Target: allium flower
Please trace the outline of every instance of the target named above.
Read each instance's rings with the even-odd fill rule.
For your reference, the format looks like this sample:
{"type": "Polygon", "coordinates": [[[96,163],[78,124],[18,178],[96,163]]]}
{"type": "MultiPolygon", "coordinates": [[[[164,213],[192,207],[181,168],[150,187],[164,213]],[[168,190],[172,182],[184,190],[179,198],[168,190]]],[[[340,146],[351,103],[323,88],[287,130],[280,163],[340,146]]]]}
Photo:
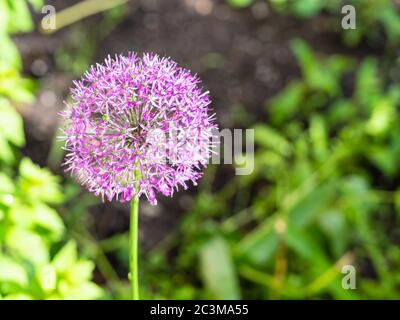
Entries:
{"type": "Polygon", "coordinates": [[[106,59],[104,64],[97,64],[91,67],[79,81],[75,81],[71,93],[72,101],[61,115],[66,119],[64,129],[67,154],[65,164],[75,177],[92,192],[106,198],[110,201],[115,198],[124,202],[144,194],[152,204],[156,203],[156,192],[170,197],[181,186],[186,189],[188,180],[195,183],[201,175],[201,166],[206,166],[210,156],[213,132],[216,127],[213,120],[214,115],[208,115],[209,96],[199,88],[199,79],[188,71],[178,67],[176,63],[168,58],[162,58],[154,54],[144,54],[141,58],[131,52],[127,57],[121,55],[106,59]]]}

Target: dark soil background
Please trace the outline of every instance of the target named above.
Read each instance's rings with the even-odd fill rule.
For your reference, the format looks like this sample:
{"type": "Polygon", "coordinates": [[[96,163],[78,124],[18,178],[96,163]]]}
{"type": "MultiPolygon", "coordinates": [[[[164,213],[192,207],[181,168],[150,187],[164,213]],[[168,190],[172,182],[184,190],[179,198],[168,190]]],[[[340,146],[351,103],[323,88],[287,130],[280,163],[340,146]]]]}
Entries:
{"type": "MultiPolygon", "coordinates": [[[[289,40],[300,36],[319,52],[336,53],[338,49],[344,50],[339,38],[328,31],[327,19],[317,18],[306,22],[275,15],[265,1],[257,1],[248,9],[239,10],[230,8],[223,0],[133,0],[125,8],[125,19],[107,35],[100,40],[90,62],[101,62],[108,54],[151,51],[171,57],[181,65],[199,74],[205,87],[210,91],[220,128],[245,127],[264,119],[265,101],[274,95],[290,81],[298,76],[299,70],[289,48],[289,40]]],[[[31,34],[16,36],[15,40],[23,56],[25,73],[41,80],[36,103],[23,109],[27,141],[24,153],[40,165],[46,164],[58,123],[57,113],[63,108],[63,100],[67,99],[69,85],[75,76],[62,71],[55,62],[55,56],[59,50],[70,46],[71,33],[79,29],[84,35],[83,47],[91,34],[96,33],[92,28],[102,15],[96,15],[86,19],[77,26],[68,27],[52,35],[44,35],[37,31],[31,34]]],[[[182,192],[172,199],[163,198],[158,206],[151,207],[143,201],[141,205],[140,235],[143,248],[150,248],[164,237],[176,224],[183,212],[190,206],[195,188],[190,191],[182,192]]],[[[94,205],[91,209],[94,235],[100,239],[128,229],[128,208],[119,204],[107,204],[94,205]]],[[[46,1],[58,10],[69,6],[77,1],[46,1]]],[[[361,57],[369,52],[347,50],[346,54],[361,57]]],[[[227,182],[231,173],[228,167],[224,178],[227,182]]],[[[61,168],[55,168],[56,172],[61,172],[61,168]]]]}

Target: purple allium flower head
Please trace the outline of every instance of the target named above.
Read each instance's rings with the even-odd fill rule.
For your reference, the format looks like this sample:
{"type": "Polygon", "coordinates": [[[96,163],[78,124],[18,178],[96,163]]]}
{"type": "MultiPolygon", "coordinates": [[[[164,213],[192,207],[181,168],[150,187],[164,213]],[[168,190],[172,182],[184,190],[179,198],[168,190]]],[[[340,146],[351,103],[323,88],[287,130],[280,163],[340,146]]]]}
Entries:
{"type": "Polygon", "coordinates": [[[79,81],[75,81],[71,91],[72,101],[61,115],[65,118],[64,134],[67,153],[65,163],[68,169],[89,191],[106,198],[110,201],[114,198],[124,202],[144,194],[152,204],[156,204],[156,192],[170,197],[181,186],[186,189],[188,180],[195,183],[201,175],[201,167],[206,166],[212,151],[212,143],[213,132],[217,127],[213,120],[214,116],[208,114],[210,101],[208,94],[199,87],[200,80],[185,69],[179,68],[175,62],[168,58],[162,58],[155,54],[144,54],[141,58],[132,52],[127,56],[119,55],[114,58],[108,57],[103,64],[92,66],[79,81]]]}

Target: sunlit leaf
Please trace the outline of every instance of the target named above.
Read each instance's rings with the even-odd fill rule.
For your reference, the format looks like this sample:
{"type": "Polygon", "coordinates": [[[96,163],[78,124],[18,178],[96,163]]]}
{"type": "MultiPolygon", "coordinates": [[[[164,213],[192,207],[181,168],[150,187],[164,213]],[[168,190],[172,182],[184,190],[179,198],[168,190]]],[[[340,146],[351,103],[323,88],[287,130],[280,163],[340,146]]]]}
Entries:
{"type": "Polygon", "coordinates": [[[24,145],[25,141],[23,126],[22,118],[15,109],[9,104],[7,100],[3,99],[0,99],[0,134],[16,146],[20,147],[24,145]]]}
{"type": "Polygon", "coordinates": [[[12,283],[17,284],[23,287],[27,284],[28,280],[28,276],[26,270],[18,263],[12,259],[6,256],[0,255],[0,284],[8,282],[12,283]]]}
{"type": "Polygon", "coordinates": [[[49,203],[58,203],[62,200],[62,196],[58,182],[59,178],[51,174],[49,170],[38,166],[32,163],[32,161],[25,157],[21,162],[19,170],[20,170],[20,176],[19,183],[21,191],[23,191],[25,195],[31,199],[36,200],[40,200],[49,203]]]}
{"type": "Polygon", "coordinates": [[[37,234],[27,230],[12,228],[14,229],[9,230],[6,236],[6,240],[5,242],[7,246],[14,254],[23,259],[25,259],[31,263],[38,265],[46,263],[49,261],[49,249],[43,238],[37,234]]]}
{"type": "Polygon", "coordinates": [[[206,244],[205,244],[200,253],[201,272],[205,287],[208,289],[213,298],[218,299],[240,299],[241,295],[236,272],[232,259],[229,246],[224,239],[220,237],[216,237],[211,240],[206,244]]]}

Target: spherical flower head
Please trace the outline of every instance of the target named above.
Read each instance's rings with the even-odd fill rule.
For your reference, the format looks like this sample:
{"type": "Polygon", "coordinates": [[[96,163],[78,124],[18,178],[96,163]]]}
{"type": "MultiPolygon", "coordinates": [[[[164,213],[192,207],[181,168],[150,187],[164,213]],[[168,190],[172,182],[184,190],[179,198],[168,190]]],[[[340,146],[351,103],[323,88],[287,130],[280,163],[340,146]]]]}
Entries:
{"type": "Polygon", "coordinates": [[[156,193],[171,196],[181,186],[186,189],[188,181],[196,182],[202,174],[201,169],[207,165],[213,148],[213,135],[217,127],[214,121],[214,115],[209,115],[210,98],[199,86],[199,78],[179,66],[169,58],[162,58],[155,54],[144,54],[141,58],[131,52],[127,57],[122,55],[107,58],[104,64],[97,64],[89,69],[79,81],[75,81],[70,91],[72,102],[68,103],[62,115],[65,121],[63,138],[67,152],[64,164],[67,168],[88,190],[109,200],[116,199],[124,202],[145,194],[152,205],[157,203],[156,193]]]}

